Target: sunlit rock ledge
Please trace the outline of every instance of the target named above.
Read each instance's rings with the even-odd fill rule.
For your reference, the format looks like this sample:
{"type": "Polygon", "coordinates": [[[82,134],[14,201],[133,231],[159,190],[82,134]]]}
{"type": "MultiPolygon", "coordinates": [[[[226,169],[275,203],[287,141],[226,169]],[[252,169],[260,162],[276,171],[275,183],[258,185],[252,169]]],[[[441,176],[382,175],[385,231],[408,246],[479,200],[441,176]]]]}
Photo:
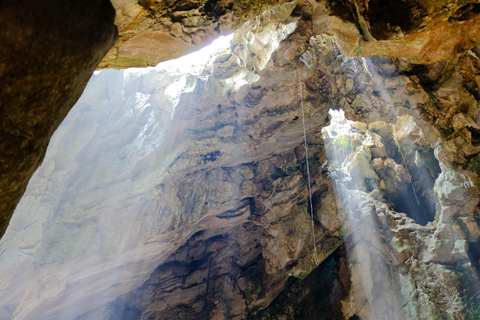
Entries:
{"type": "Polygon", "coordinates": [[[480,1],[463,1],[457,2],[416,0],[383,2],[366,0],[324,1],[305,0],[287,1],[236,1],[226,0],[218,1],[176,2],[116,0],[111,1],[116,10],[116,22],[120,36],[117,42],[97,68],[121,68],[154,66],[160,62],[170,60],[195,51],[207,45],[218,36],[229,34],[247,22],[259,19],[263,12],[276,12],[268,18],[275,20],[285,20],[294,17],[305,20],[308,25],[306,41],[311,36],[327,33],[333,35],[343,54],[350,57],[381,56],[391,58],[404,58],[408,63],[429,64],[457,57],[468,50],[474,50],[476,55],[480,55],[480,50],[476,46],[480,45],[480,1]]]}

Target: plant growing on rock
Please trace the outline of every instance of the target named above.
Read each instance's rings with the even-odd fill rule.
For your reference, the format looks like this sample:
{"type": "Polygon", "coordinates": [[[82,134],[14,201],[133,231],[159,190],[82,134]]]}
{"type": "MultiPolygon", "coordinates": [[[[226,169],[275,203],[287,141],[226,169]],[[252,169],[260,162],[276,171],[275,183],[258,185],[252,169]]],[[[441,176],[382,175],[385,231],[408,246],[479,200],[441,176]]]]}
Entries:
{"type": "Polygon", "coordinates": [[[345,140],[343,135],[338,135],[334,138],[333,143],[343,147],[346,148],[348,147],[349,143],[349,142],[345,140]]]}
{"type": "Polygon", "coordinates": [[[341,162],[342,164],[345,158],[346,160],[346,149],[348,148],[349,144],[350,143],[346,140],[344,135],[338,134],[340,135],[335,136],[335,137],[333,141],[334,146],[336,145],[340,148],[335,151],[336,152],[338,152],[342,155],[336,159],[339,161],[339,165],[341,168],[341,162]]]}
{"type": "MultiPolygon", "coordinates": [[[[399,143],[396,137],[395,132],[393,128],[393,123],[390,123],[389,126],[392,127],[392,136],[395,144],[397,148],[399,153],[402,153],[402,151],[399,143]]],[[[403,157],[403,154],[402,155],[403,157]]]]}

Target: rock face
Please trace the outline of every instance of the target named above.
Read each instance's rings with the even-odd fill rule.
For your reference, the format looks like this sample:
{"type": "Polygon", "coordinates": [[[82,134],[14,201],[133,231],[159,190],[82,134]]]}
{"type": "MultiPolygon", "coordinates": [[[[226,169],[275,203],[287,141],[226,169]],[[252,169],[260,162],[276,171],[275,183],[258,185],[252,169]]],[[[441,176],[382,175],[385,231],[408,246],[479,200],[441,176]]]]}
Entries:
{"type": "Polygon", "coordinates": [[[0,151],[1,155],[0,164],[0,237],[4,233],[11,215],[21,197],[32,174],[40,164],[51,136],[81,94],[94,69],[116,40],[116,29],[114,25],[114,11],[109,1],[52,1],[3,2],[0,17],[2,27],[0,31],[0,53],[2,57],[0,64],[0,76],[2,80],[2,86],[0,90],[0,151]]]}
{"type": "MultiPolygon", "coordinates": [[[[112,3],[116,10],[116,23],[119,28],[120,37],[118,41],[99,66],[99,68],[117,68],[156,66],[160,62],[180,57],[188,53],[198,50],[219,36],[231,33],[237,28],[250,19],[254,20],[266,10],[277,7],[288,1],[256,1],[211,0],[193,1],[112,0],[112,3]]],[[[277,15],[271,15],[275,19],[287,19],[281,10],[277,15]]],[[[295,2],[289,4],[295,6],[295,2]]]]}
{"type": "MultiPolygon", "coordinates": [[[[392,58],[403,58],[410,63],[428,64],[456,57],[480,44],[480,2],[476,0],[453,2],[446,1],[402,0],[381,1],[375,0],[345,0],[337,1],[329,0],[315,1],[291,1],[294,7],[293,16],[302,16],[311,22],[310,35],[316,35],[327,32],[333,34],[343,54],[352,57],[382,56],[392,58]]],[[[112,0],[117,13],[116,23],[119,27],[120,38],[99,67],[104,68],[117,68],[153,66],[160,62],[175,58],[199,49],[220,35],[225,35],[232,32],[246,21],[257,18],[263,11],[276,8],[287,1],[235,1],[227,0],[217,1],[175,2],[112,0]]],[[[274,19],[285,19],[284,12],[275,15],[274,19]]]]}
{"type": "MultiPolygon", "coordinates": [[[[232,40],[232,48],[221,52],[211,66],[197,74],[176,75],[171,71],[149,71],[142,77],[135,77],[135,71],[124,71],[111,80],[112,71],[104,71],[89,85],[93,93],[83,98],[58,130],[59,140],[53,140],[51,150],[19,211],[36,211],[37,220],[25,226],[20,216],[12,225],[2,244],[2,269],[8,277],[2,277],[2,304],[4,316],[22,319],[74,318],[91,309],[99,307],[91,317],[104,318],[102,306],[140,286],[154,273],[162,277],[171,272],[193,273],[189,283],[157,281],[172,293],[151,310],[142,310],[158,317],[164,314],[174,318],[185,311],[170,306],[182,306],[184,297],[195,303],[197,295],[208,292],[209,298],[189,307],[188,316],[198,313],[220,317],[245,317],[245,304],[253,312],[265,307],[275,298],[289,274],[303,277],[315,268],[313,257],[312,223],[308,212],[305,161],[298,76],[306,75],[273,66],[276,46],[264,47],[265,38],[277,44],[295,30],[297,21],[274,22],[265,14],[265,21],[255,27],[255,41],[245,43],[240,34],[232,40]],[[219,298],[229,297],[225,308],[211,306],[215,299],[209,290],[215,290],[219,298]],[[21,281],[21,274],[34,274],[34,281],[25,276],[21,281]],[[253,294],[244,302],[242,292],[253,294]],[[263,79],[261,85],[251,83],[263,79]],[[114,98],[107,105],[107,96],[114,98]],[[208,281],[215,276],[217,283],[208,281]]],[[[312,170],[318,168],[321,146],[318,123],[325,123],[329,110],[306,102],[307,132],[317,132],[308,151],[312,170]]],[[[333,216],[328,227],[315,226],[316,240],[325,242],[317,249],[320,262],[342,244],[341,222],[333,216]]],[[[326,171],[317,170],[311,175],[316,182],[316,202],[323,197],[335,198],[326,171]]],[[[326,201],[321,207],[335,215],[335,205],[326,201]]],[[[320,93],[308,94],[308,99],[318,99],[320,93]]]]}
{"type": "Polygon", "coordinates": [[[387,2],[374,0],[346,0],[342,1],[326,1],[325,5],[316,3],[313,18],[315,27],[320,30],[328,28],[336,35],[338,44],[343,53],[350,56],[380,56],[392,58],[402,58],[411,63],[428,64],[456,57],[478,45],[480,40],[480,3],[476,1],[469,1],[461,2],[413,0],[409,1],[399,0],[392,0],[387,2]],[[330,10],[331,19],[320,18],[324,15],[323,10],[330,10]]]}
{"type": "MultiPolygon", "coordinates": [[[[103,71],[94,77],[85,95],[61,125],[42,166],[36,174],[0,247],[1,318],[26,319],[393,319],[477,319],[480,312],[479,281],[480,259],[478,139],[479,119],[480,65],[475,50],[441,53],[435,58],[404,59],[346,57],[344,30],[351,29],[363,46],[395,40],[380,33],[376,21],[387,8],[375,8],[378,2],[357,2],[358,15],[352,15],[351,2],[307,4],[288,3],[266,11],[237,30],[228,47],[220,50],[204,68],[197,69],[184,61],[187,71],[164,69],[103,71]],[[339,18],[356,22],[333,29],[339,18]],[[409,63],[447,59],[426,66],[409,63]],[[330,9],[330,19],[317,12],[330,9]]],[[[448,7],[447,21],[399,27],[412,36],[424,26],[426,35],[443,22],[459,28],[476,17],[476,5],[466,6],[460,15],[457,4],[448,7]],[[456,15],[468,22],[457,22],[456,15]]],[[[422,1],[408,11],[437,17],[438,12],[422,1]]]]}

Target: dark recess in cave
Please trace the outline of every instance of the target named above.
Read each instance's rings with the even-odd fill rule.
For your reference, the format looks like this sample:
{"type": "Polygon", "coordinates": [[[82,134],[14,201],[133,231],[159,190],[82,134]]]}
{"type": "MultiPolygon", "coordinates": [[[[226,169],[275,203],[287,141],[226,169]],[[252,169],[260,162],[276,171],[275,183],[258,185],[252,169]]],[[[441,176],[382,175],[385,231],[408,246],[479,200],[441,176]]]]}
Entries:
{"type": "Polygon", "coordinates": [[[396,28],[399,27],[403,33],[408,33],[419,27],[422,21],[421,17],[425,14],[417,7],[415,3],[408,3],[398,0],[375,0],[368,3],[368,17],[370,24],[371,34],[378,40],[385,40],[389,38],[390,34],[394,33],[396,28]]]}
{"type": "Polygon", "coordinates": [[[251,314],[247,316],[247,319],[258,320],[272,320],[276,319],[295,320],[299,319],[306,320],[323,320],[342,319],[343,315],[341,309],[341,301],[346,295],[345,289],[341,281],[340,276],[341,259],[345,254],[344,245],[338,249],[325,260],[303,280],[297,278],[291,277],[287,280],[285,287],[279,295],[271,302],[269,306],[255,315],[251,314]]]}
{"type": "Polygon", "coordinates": [[[204,155],[201,155],[202,159],[205,164],[209,162],[213,162],[217,160],[217,159],[220,155],[220,151],[218,150],[215,151],[204,155]]]}
{"type": "Polygon", "coordinates": [[[459,292],[461,292],[460,298],[462,300],[466,315],[465,320],[478,320],[480,313],[480,291],[478,269],[478,261],[473,261],[479,258],[480,248],[478,243],[469,242],[469,247],[467,252],[469,259],[462,260],[455,262],[453,270],[459,279],[461,288],[459,292]],[[472,263],[472,269],[468,260],[472,263]]]}
{"type": "Polygon", "coordinates": [[[149,9],[150,5],[150,1],[148,0],[138,0],[138,4],[142,6],[145,9],[149,9]]]}
{"type": "Polygon", "coordinates": [[[480,277],[480,242],[469,242],[468,245],[467,253],[471,263],[475,270],[478,276],[480,277]]]}
{"type": "Polygon", "coordinates": [[[330,11],[331,15],[337,16],[338,17],[345,21],[349,21],[354,22],[354,17],[352,13],[351,8],[349,9],[346,4],[342,3],[345,1],[339,0],[341,1],[336,0],[338,1],[327,1],[326,8],[330,11]]]}
{"type": "Polygon", "coordinates": [[[470,3],[460,8],[449,18],[449,22],[462,21],[470,20],[480,13],[480,4],[476,3],[470,3]]]}
{"type": "Polygon", "coordinates": [[[203,8],[203,11],[208,15],[213,15],[217,18],[218,18],[226,13],[227,9],[231,10],[233,6],[233,2],[231,3],[226,7],[225,8],[225,4],[220,1],[216,0],[208,0],[205,4],[203,8]]]}
{"type": "Polygon", "coordinates": [[[433,92],[437,90],[439,85],[444,77],[451,72],[451,64],[447,61],[441,61],[428,65],[424,65],[412,64],[410,72],[405,73],[408,77],[413,75],[417,76],[423,89],[428,93],[433,92]]]}
{"type": "Polygon", "coordinates": [[[467,127],[467,128],[471,133],[471,138],[472,146],[476,147],[480,146],[480,130],[476,129],[472,127],[467,127]]]}
{"type": "Polygon", "coordinates": [[[406,188],[407,192],[399,192],[393,195],[387,196],[387,200],[393,204],[393,210],[407,214],[407,216],[413,219],[418,224],[424,226],[430,221],[434,221],[435,215],[435,207],[429,207],[424,199],[417,194],[417,199],[416,197],[411,184],[408,184],[406,188]]]}
{"type": "MultiPolygon", "coordinates": [[[[404,165],[402,157],[396,157],[395,161],[404,166],[412,179],[412,183],[405,183],[405,186],[395,194],[386,194],[386,200],[392,204],[392,209],[398,212],[402,212],[414,220],[418,224],[424,226],[435,219],[436,211],[436,203],[439,201],[435,198],[429,198],[428,190],[433,190],[436,177],[441,172],[438,161],[433,155],[433,151],[429,150],[432,154],[427,165],[431,168],[430,169],[424,166],[418,167],[413,163],[407,160],[408,166],[404,165]]],[[[431,192],[430,197],[434,197],[431,192]]]]}
{"type": "MultiPolygon", "coordinates": [[[[314,191],[312,194],[312,205],[314,213],[313,216],[315,225],[319,226],[320,227],[322,226],[321,222],[319,218],[319,211],[322,205],[322,198],[324,198],[328,192],[329,188],[328,185],[324,184],[320,186],[318,190],[314,191]]],[[[311,215],[311,206],[309,205],[307,210],[309,215],[311,215]]]]}

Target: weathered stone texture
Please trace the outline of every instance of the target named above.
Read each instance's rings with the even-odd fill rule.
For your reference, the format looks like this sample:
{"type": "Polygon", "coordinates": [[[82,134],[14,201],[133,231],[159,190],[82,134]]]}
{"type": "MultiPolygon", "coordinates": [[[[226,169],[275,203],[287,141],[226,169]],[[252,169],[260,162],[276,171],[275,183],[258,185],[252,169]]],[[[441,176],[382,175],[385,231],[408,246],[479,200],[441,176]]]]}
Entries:
{"type": "Polygon", "coordinates": [[[176,58],[200,49],[219,36],[229,34],[248,20],[253,20],[265,11],[288,1],[283,0],[249,1],[224,0],[218,1],[152,1],[112,0],[117,13],[116,23],[119,28],[120,39],[100,64],[98,68],[120,68],[155,66],[160,62],[176,58]]]}
{"type": "Polygon", "coordinates": [[[0,91],[0,236],[4,233],[11,216],[33,173],[40,164],[51,136],[81,94],[94,69],[116,40],[116,28],[114,24],[114,12],[108,0],[91,1],[52,1],[29,1],[25,2],[1,1],[0,23],[2,27],[0,31],[0,76],[2,84],[0,91]]]}
{"type": "MultiPolygon", "coordinates": [[[[386,2],[369,0],[317,1],[291,1],[296,8],[292,15],[302,16],[311,21],[311,35],[327,32],[333,33],[342,52],[348,56],[382,56],[392,58],[404,58],[411,63],[428,64],[456,57],[480,44],[480,4],[478,0],[457,2],[414,0],[405,1],[395,0],[386,2]]],[[[169,60],[199,49],[220,35],[228,34],[250,19],[255,19],[262,12],[278,6],[286,1],[243,2],[239,1],[200,1],[192,3],[180,2],[124,1],[113,1],[117,14],[116,22],[119,27],[120,37],[115,46],[101,63],[99,68],[117,68],[153,66],[162,61],[169,60]]]]}

